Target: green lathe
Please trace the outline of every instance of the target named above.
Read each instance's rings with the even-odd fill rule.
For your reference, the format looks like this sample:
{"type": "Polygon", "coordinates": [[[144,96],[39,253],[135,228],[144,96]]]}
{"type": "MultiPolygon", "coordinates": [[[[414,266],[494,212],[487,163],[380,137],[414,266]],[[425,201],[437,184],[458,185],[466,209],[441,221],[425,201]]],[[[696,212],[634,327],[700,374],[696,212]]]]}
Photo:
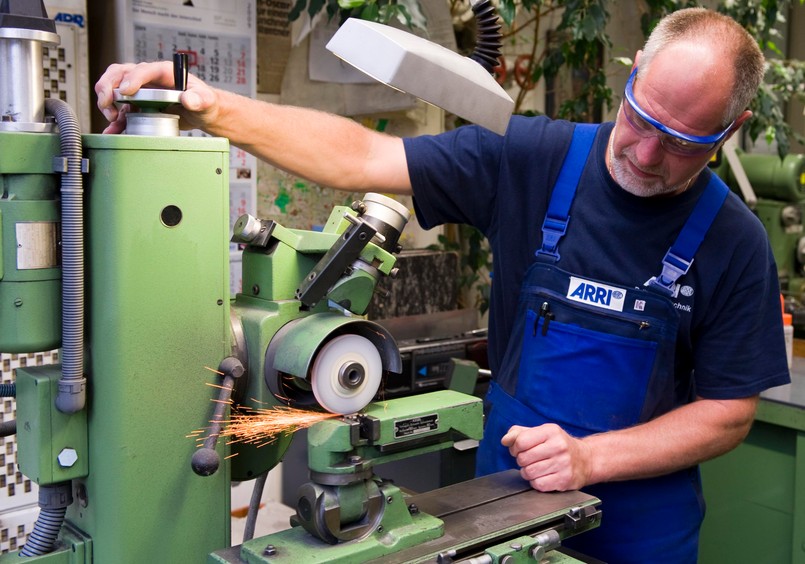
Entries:
{"type": "Polygon", "coordinates": [[[25,13],[0,13],[0,63],[3,83],[15,85],[0,92],[0,180],[0,352],[23,353],[60,348],[60,366],[18,368],[16,385],[19,470],[39,485],[40,517],[21,551],[0,556],[0,563],[86,564],[244,562],[470,561],[479,563],[574,560],[558,550],[563,539],[599,524],[599,500],[578,492],[542,495],[513,471],[414,495],[375,475],[375,465],[452,446],[457,440],[481,438],[483,417],[480,399],[450,390],[384,402],[375,400],[384,375],[402,370],[399,351],[389,331],[363,317],[379,278],[394,274],[399,237],[410,215],[406,207],[380,194],[368,194],[350,207],[335,207],[322,232],[288,229],[272,221],[243,216],[229,233],[229,145],[225,139],[178,136],[178,118],[164,111],[178,100],[186,69],[180,56],[176,59],[177,90],[145,90],[117,101],[135,106],[124,135],[82,135],[68,105],[42,98],[41,46],[60,42],[41,2],[10,3],[1,8],[25,13]],[[260,478],[281,461],[291,437],[260,447],[217,440],[232,407],[264,409],[281,405],[323,410],[343,415],[317,424],[309,432],[311,482],[301,489],[294,525],[288,531],[230,546],[230,482],[260,478]],[[229,240],[243,245],[243,292],[229,297],[229,240]],[[198,428],[207,428],[200,447],[189,435],[198,428]]]}

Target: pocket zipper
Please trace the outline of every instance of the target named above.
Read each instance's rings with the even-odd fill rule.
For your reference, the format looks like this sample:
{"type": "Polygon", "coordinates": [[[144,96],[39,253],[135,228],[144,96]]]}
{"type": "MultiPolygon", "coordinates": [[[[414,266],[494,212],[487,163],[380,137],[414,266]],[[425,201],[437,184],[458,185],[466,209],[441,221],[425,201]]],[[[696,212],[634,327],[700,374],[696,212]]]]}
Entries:
{"type": "MultiPolygon", "coordinates": [[[[549,322],[555,318],[554,312],[551,312],[549,301],[545,301],[541,305],[533,326],[533,336],[536,336],[538,323],[540,318],[544,319],[541,332],[542,336],[546,336],[547,334],[549,322]]],[[[597,314],[637,325],[640,331],[647,329],[651,327],[651,323],[646,320],[637,320],[628,318],[624,316],[614,315],[610,315],[603,312],[596,312],[597,314]]]]}

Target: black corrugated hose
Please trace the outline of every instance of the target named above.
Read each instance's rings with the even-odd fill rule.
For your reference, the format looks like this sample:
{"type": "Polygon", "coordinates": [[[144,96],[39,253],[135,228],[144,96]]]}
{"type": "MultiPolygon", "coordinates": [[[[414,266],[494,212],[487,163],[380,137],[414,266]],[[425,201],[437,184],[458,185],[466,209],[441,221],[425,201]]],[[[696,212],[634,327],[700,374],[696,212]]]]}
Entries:
{"type": "Polygon", "coordinates": [[[475,50],[469,57],[482,65],[488,72],[492,73],[494,68],[498,66],[501,54],[502,38],[500,31],[502,27],[498,20],[497,12],[490,0],[481,0],[472,4],[472,8],[477,22],[477,36],[475,50]]]}

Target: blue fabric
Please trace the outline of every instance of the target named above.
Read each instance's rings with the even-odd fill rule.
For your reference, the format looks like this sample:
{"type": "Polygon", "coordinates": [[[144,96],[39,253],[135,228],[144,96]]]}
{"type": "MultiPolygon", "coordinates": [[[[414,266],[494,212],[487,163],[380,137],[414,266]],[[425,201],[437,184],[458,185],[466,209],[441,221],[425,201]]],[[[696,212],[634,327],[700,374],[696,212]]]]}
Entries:
{"type": "Polygon", "coordinates": [[[675,284],[680,277],[687,273],[694,259],[696,252],[729,193],[729,189],[716,175],[712,175],[708,185],[688,220],[682,229],[676,240],[663,259],[663,269],[660,275],[651,279],[648,286],[654,288],[671,297],[675,291],[675,284]]]}
{"type": "MultiPolygon", "coordinates": [[[[517,313],[519,293],[526,270],[535,262],[534,252],[542,243],[541,225],[553,186],[570,143],[574,124],[537,117],[514,116],[504,138],[476,126],[465,126],[442,135],[404,139],[418,222],[427,228],[444,223],[466,223],[479,228],[488,238],[494,255],[494,278],[490,316],[490,368],[496,373],[508,346],[519,347],[518,340],[510,338],[517,313]]],[[[730,192],[688,274],[680,279],[683,291],[672,300],[680,316],[675,367],[674,404],[690,401],[695,393],[710,399],[741,398],[789,381],[779,306],[779,286],[771,250],[762,224],[736,195],[730,192]]],[[[612,123],[600,127],[571,209],[573,227],[562,240],[560,269],[628,287],[640,287],[659,272],[658,262],[673,243],[712,175],[706,170],[684,194],[665,198],[641,198],[625,192],[610,178],[603,160],[612,123]]]]}
{"type": "MultiPolygon", "coordinates": [[[[674,379],[672,362],[678,315],[669,299],[645,290],[614,286],[602,281],[580,278],[542,261],[530,267],[523,283],[515,331],[519,331],[522,342],[519,356],[512,349],[495,379],[515,389],[514,398],[494,382],[487,400],[491,407],[478,459],[495,462],[499,469],[512,465],[512,458],[499,442],[510,423],[512,412],[532,426],[550,422],[559,424],[565,431],[577,437],[630,427],[667,411],[673,407],[664,399],[672,396],[669,389],[674,379]]],[[[633,487],[620,487],[619,498],[609,494],[607,483],[597,488],[604,497],[606,531],[597,535],[595,544],[584,543],[586,554],[618,562],[695,562],[702,511],[697,504],[683,502],[699,498],[688,481],[667,479],[653,483],[650,497],[643,480],[632,481],[633,487]],[[630,513],[641,514],[641,520],[626,526],[630,513]],[[656,531],[656,522],[664,524],[661,532],[656,531]]],[[[576,189],[564,181],[568,167],[580,167],[591,146],[578,143],[578,127],[563,165],[549,205],[549,214],[558,200],[565,209],[576,189]]],[[[717,209],[711,198],[702,198],[682,230],[706,230],[717,209]]],[[[701,240],[693,246],[682,251],[694,253],[701,240]]]]}
{"type": "MultiPolygon", "coordinates": [[[[699,531],[705,512],[698,469],[692,468],[656,478],[599,484],[585,487],[582,491],[601,499],[602,520],[599,527],[562,541],[563,545],[612,564],[679,564],[696,562],[699,531]]],[[[493,383],[488,396],[494,406],[488,418],[477,461],[478,473],[487,474],[517,467],[515,460],[493,435],[498,437],[512,425],[536,426],[548,422],[524,404],[508,395],[493,383]]]]}
{"type": "MultiPolygon", "coordinates": [[[[474,224],[489,238],[495,260],[490,321],[490,360],[494,378],[488,399],[491,406],[477,461],[479,475],[517,466],[499,440],[512,424],[533,426],[553,421],[575,436],[625,427],[647,420],[693,399],[694,394],[715,398],[741,398],[789,381],[784,352],[776,269],[762,225],[734,195],[729,195],[696,255],[696,263],[680,280],[680,291],[669,299],[641,289],[659,271],[659,260],[674,243],[712,177],[708,170],[685,192],[674,197],[640,198],[626,193],[610,179],[603,160],[611,124],[602,125],[583,170],[570,213],[573,219],[561,242],[558,266],[536,262],[532,252],[543,245],[540,218],[546,217],[551,193],[572,136],[573,125],[541,118],[513,118],[505,138],[473,126],[440,136],[404,140],[418,217],[425,228],[445,221],[474,224]],[[584,307],[578,316],[568,302],[569,273],[619,287],[615,290],[631,305],[639,300],[659,332],[650,340],[622,325],[622,316],[598,316],[586,326],[584,307]]],[[[695,562],[698,532],[703,512],[696,468],[659,478],[598,485],[583,489],[603,499],[603,526],[567,543],[585,553],[613,562],[695,562]]]]}
{"type": "Polygon", "coordinates": [[[543,237],[542,248],[538,252],[537,257],[554,262],[558,261],[560,257],[557,248],[559,241],[566,231],[571,204],[590,149],[594,141],[598,126],[589,124],[578,124],[575,129],[571,144],[563,163],[549,207],[542,226],[543,237]]]}

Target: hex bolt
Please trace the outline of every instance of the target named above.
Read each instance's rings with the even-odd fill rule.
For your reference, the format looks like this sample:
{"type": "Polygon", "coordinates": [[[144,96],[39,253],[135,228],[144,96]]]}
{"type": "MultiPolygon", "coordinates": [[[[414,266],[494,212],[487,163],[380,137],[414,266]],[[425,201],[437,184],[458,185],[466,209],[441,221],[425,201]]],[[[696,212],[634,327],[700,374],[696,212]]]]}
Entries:
{"type": "Polygon", "coordinates": [[[275,546],[270,544],[268,545],[267,545],[263,552],[264,557],[265,556],[274,556],[277,554],[277,550],[275,546]]]}
{"type": "Polygon", "coordinates": [[[78,458],[76,450],[70,447],[62,449],[57,458],[59,465],[63,468],[67,468],[71,467],[76,463],[78,458]]]}
{"type": "Polygon", "coordinates": [[[413,503],[412,503],[408,505],[408,510],[410,514],[415,515],[419,514],[419,509],[417,505],[413,503]]]}

